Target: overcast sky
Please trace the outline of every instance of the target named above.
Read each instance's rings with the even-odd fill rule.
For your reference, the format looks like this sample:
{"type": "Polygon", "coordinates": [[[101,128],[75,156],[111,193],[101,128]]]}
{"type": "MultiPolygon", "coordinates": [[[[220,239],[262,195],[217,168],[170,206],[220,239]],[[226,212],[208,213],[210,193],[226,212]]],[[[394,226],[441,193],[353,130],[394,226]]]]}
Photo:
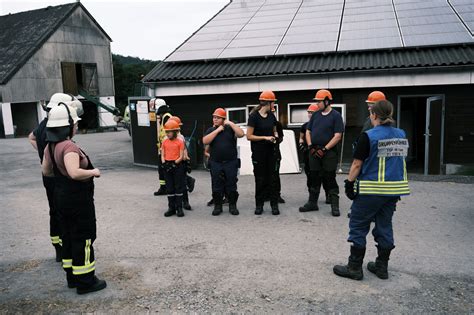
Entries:
{"type": "MultiPolygon", "coordinates": [[[[155,60],[162,60],[187,38],[229,2],[229,0],[144,0],[138,1],[126,0],[81,0],[82,3],[109,35],[112,39],[112,52],[123,55],[155,60]]],[[[0,15],[25,11],[72,2],[75,0],[31,0],[27,1],[17,0],[0,0],[0,15]]]]}

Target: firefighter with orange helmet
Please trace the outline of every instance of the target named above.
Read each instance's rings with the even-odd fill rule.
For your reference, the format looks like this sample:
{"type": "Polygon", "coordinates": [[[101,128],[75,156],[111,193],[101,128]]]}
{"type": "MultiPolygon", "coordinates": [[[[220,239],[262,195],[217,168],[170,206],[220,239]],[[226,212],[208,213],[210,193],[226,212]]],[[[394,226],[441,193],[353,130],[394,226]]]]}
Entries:
{"type": "Polygon", "coordinates": [[[256,203],[255,214],[260,216],[263,212],[264,201],[266,196],[270,196],[270,203],[273,215],[280,215],[278,203],[278,191],[276,179],[274,173],[277,167],[278,160],[277,151],[275,148],[278,142],[278,133],[276,128],[277,122],[276,118],[272,113],[276,99],[275,94],[271,91],[264,91],[260,94],[259,101],[259,105],[253,109],[248,119],[247,130],[247,138],[251,143],[253,170],[255,178],[255,201],[256,203]]]}
{"type": "Polygon", "coordinates": [[[161,150],[161,158],[162,168],[164,172],[166,183],[166,188],[168,199],[168,209],[163,216],[168,217],[175,215],[182,218],[184,215],[182,204],[183,200],[183,195],[185,187],[185,171],[183,163],[184,157],[184,151],[185,145],[183,140],[178,137],[178,133],[180,129],[179,123],[175,120],[169,119],[164,125],[164,130],[166,133],[166,139],[162,141],[161,150]]]}
{"type": "Polygon", "coordinates": [[[213,126],[206,131],[203,140],[203,144],[210,147],[210,155],[208,164],[211,172],[212,186],[212,194],[214,202],[214,208],[212,215],[216,216],[221,214],[223,210],[222,207],[224,194],[227,194],[229,199],[229,212],[233,215],[238,215],[237,202],[239,195],[237,189],[237,176],[240,165],[240,161],[237,155],[237,139],[244,136],[243,130],[233,122],[226,119],[226,111],[222,108],[217,108],[212,115],[213,119],[213,126]]]}
{"type": "MultiPolygon", "coordinates": [[[[307,183],[308,193],[310,193],[311,185],[311,181],[309,161],[309,157],[308,153],[309,151],[308,146],[306,140],[306,132],[308,123],[312,116],[314,112],[319,111],[319,106],[315,103],[313,103],[308,106],[307,110],[308,116],[308,121],[304,123],[301,127],[299,137],[299,145],[298,147],[303,156],[304,166],[304,171],[307,179],[307,183]]],[[[327,186],[326,181],[322,181],[322,185],[326,195],[326,199],[325,203],[330,205],[327,186]]]]}
{"type": "MultiPolygon", "coordinates": [[[[386,100],[386,97],[384,93],[380,91],[372,91],[368,96],[366,102],[368,109],[369,113],[372,107],[377,101],[386,100]]],[[[370,117],[369,115],[363,125],[363,127],[361,133],[363,133],[368,130],[369,130],[373,127],[371,123],[370,117]]]]}
{"type": "MultiPolygon", "coordinates": [[[[184,180],[185,178],[185,189],[183,195],[183,208],[186,210],[192,210],[192,208],[189,202],[189,196],[188,192],[192,192],[194,189],[195,183],[195,179],[189,175],[187,174],[186,173],[184,180]]],[[[178,133],[178,137],[185,143],[184,156],[183,164],[184,162],[185,164],[187,173],[190,173],[191,171],[190,159],[188,150],[186,145],[186,141],[180,130],[178,133]]],[[[183,125],[183,124],[181,120],[178,116],[173,116],[168,119],[171,120],[175,120],[179,125],[181,129],[183,125]]]]}
{"type": "Polygon", "coordinates": [[[306,133],[306,140],[308,145],[311,182],[310,195],[307,203],[299,208],[299,212],[315,211],[319,210],[318,201],[322,181],[326,181],[331,205],[331,212],[333,216],[339,216],[339,188],[336,179],[336,173],[338,158],[337,145],[341,140],[344,129],[344,125],[341,114],[330,107],[333,100],[331,92],[323,89],[317,91],[314,99],[319,106],[320,110],[314,113],[308,123],[306,133]]]}

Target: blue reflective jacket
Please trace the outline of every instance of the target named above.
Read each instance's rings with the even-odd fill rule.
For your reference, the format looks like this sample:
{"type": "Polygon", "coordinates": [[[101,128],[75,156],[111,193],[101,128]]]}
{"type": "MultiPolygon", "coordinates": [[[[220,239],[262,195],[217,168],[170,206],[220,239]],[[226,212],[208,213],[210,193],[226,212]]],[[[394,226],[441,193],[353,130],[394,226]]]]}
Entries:
{"type": "Polygon", "coordinates": [[[364,161],[360,175],[358,177],[358,193],[362,195],[395,196],[401,196],[410,194],[408,183],[405,158],[408,152],[408,141],[403,130],[388,126],[378,126],[370,130],[366,131],[370,142],[370,153],[368,158],[364,161]]]}

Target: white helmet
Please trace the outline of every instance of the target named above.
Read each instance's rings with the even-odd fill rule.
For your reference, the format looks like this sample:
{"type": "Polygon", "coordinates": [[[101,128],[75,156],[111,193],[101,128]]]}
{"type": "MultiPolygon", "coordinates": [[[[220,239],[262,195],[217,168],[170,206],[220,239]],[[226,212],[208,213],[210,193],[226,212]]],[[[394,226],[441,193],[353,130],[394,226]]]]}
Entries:
{"type": "Polygon", "coordinates": [[[53,94],[47,106],[46,107],[47,109],[51,109],[55,107],[61,103],[63,103],[72,107],[76,109],[77,115],[80,116],[84,113],[82,103],[72,95],[70,94],[60,93],[57,93],[53,94]]]}
{"type": "Polygon", "coordinates": [[[155,98],[154,101],[155,107],[157,110],[160,106],[167,105],[165,101],[166,100],[164,100],[160,98],[155,98]]]}
{"type": "Polygon", "coordinates": [[[82,119],[78,117],[76,109],[74,107],[66,105],[62,105],[60,106],[56,106],[51,109],[48,115],[47,127],[50,128],[70,126],[82,119]],[[71,121],[69,121],[72,120],[72,124],[71,121]]]}

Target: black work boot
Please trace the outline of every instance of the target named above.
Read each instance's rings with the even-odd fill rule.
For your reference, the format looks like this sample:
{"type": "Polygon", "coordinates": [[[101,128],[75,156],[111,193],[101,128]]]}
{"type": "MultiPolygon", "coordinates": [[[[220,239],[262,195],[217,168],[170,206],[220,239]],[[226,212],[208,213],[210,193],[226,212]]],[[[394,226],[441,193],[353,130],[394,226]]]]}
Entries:
{"type": "Polygon", "coordinates": [[[190,204],[189,203],[189,199],[188,192],[185,192],[183,195],[182,207],[186,210],[192,210],[192,208],[190,204]]]}
{"type": "Polygon", "coordinates": [[[325,198],[326,198],[325,200],[325,204],[331,204],[331,201],[329,193],[325,191],[325,198]]]}
{"type": "Polygon", "coordinates": [[[317,205],[318,201],[319,195],[314,188],[311,188],[309,194],[309,198],[307,202],[303,206],[299,208],[299,212],[304,212],[317,211],[319,210],[318,203],[317,205]]]}
{"type": "Polygon", "coordinates": [[[278,198],[278,203],[285,203],[286,202],[281,196],[281,194],[278,198]]]}
{"type": "Polygon", "coordinates": [[[178,217],[184,217],[184,214],[182,205],[177,205],[176,208],[176,213],[178,217]]]}
{"type": "Polygon", "coordinates": [[[278,204],[278,200],[277,202],[271,202],[272,215],[279,215],[280,213],[278,204]]]}
{"type": "Polygon", "coordinates": [[[62,246],[58,244],[55,244],[53,245],[55,249],[55,261],[58,262],[62,262],[62,246]]]}
{"type": "Polygon", "coordinates": [[[207,206],[212,206],[214,203],[214,199],[212,198],[211,200],[207,202],[207,206]]]}
{"type": "Polygon", "coordinates": [[[223,211],[222,205],[223,199],[223,197],[221,193],[213,193],[214,207],[212,214],[213,216],[217,216],[221,214],[223,211]]]}
{"type": "Polygon", "coordinates": [[[166,187],[165,185],[160,185],[159,189],[155,192],[154,191],[154,196],[166,195],[167,194],[166,187]]]}
{"type": "Polygon", "coordinates": [[[232,191],[234,192],[229,192],[229,212],[233,215],[239,215],[239,212],[236,205],[237,203],[238,197],[239,195],[237,191],[232,191]]]}
{"type": "Polygon", "coordinates": [[[168,196],[168,211],[164,213],[165,218],[166,217],[169,217],[174,215],[176,214],[175,201],[175,196],[168,196]]]}
{"type": "Polygon", "coordinates": [[[183,196],[181,195],[177,195],[175,199],[175,206],[176,212],[178,217],[182,217],[184,216],[183,207],[183,196]]]}
{"type": "Polygon", "coordinates": [[[333,272],[337,275],[343,277],[349,278],[355,280],[363,280],[363,272],[362,267],[363,261],[365,254],[366,248],[360,248],[352,246],[351,247],[350,251],[351,253],[348,260],[348,265],[337,265],[333,267],[333,272]]]}
{"type": "Polygon", "coordinates": [[[105,288],[106,288],[107,285],[105,280],[101,280],[94,276],[94,282],[91,286],[85,287],[77,287],[77,293],[80,294],[84,294],[93,292],[101,290],[105,288]]]}
{"type": "Polygon", "coordinates": [[[263,204],[258,203],[257,205],[256,203],[255,215],[262,215],[263,211],[264,211],[263,208],[263,204]]]}
{"type": "Polygon", "coordinates": [[[378,256],[375,261],[376,262],[369,262],[367,265],[367,269],[371,272],[375,274],[378,278],[383,279],[388,279],[388,263],[390,255],[392,249],[384,248],[380,248],[380,246],[377,246],[378,252],[378,256]]]}
{"type": "Polygon", "coordinates": [[[330,194],[331,210],[332,216],[338,217],[339,215],[340,217],[339,202],[339,197],[338,193],[334,192],[330,192],[330,194]]]}

